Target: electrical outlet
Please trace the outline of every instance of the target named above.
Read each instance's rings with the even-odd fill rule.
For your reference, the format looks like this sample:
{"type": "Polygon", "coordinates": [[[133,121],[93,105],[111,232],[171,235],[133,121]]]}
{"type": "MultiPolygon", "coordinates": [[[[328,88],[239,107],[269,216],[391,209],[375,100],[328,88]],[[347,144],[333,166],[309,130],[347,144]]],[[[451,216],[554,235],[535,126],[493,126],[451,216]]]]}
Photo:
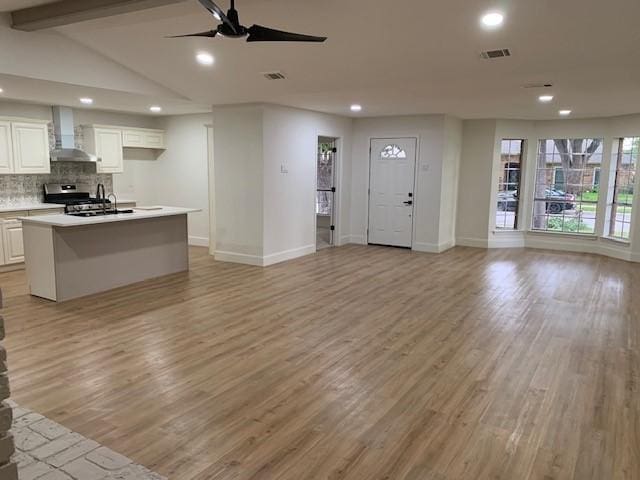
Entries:
{"type": "Polygon", "coordinates": [[[421,167],[421,171],[426,172],[428,172],[430,168],[429,164],[422,164],[421,167]]]}
{"type": "Polygon", "coordinates": [[[285,164],[281,164],[281,166],[280,170],[282,174],[288,174],[288,169],[286,165],[285,164]]]}

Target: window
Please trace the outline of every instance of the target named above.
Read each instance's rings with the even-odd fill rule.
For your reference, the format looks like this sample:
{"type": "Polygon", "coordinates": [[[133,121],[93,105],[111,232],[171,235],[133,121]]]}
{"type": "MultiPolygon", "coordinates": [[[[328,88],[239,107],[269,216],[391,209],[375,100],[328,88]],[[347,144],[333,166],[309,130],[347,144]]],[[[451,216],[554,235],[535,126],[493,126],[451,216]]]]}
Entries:
{"type": "Polygon", "coordinates": [[[614,145],[613,152],[611,178],[613,182],[612,194],[608,205],[609,221],[608,236],[624,240],[630,239],[632,209],[636,171],[640,149],[640,138],[636,137],[619,138],[614,145]]]}
{"type": "Polygon", "coordinates": [[[407,158],[406,152],[397,145],[388,145],[384,147],[381,153],[381,158],[398,158],[403,159],[407,158]]]}
{"type": "Polygon", "coordinates": [[[500,175],[498,182],[497,204],[496,215],[496,228],[511,230],[516,229],[518,225],[519,197],[523,147],[524,141],[515,139],[504,139],[501,144],[500,175]]]}
{"type": "Polygon", "coordinates": [[[537,158],[532,229],[553,232],[595,234],[595,230],[599,192],[599,172],[602,163],[603,149],[603,139],[588,138],[590,139],[544,139],[539,141],[537,158]]]}

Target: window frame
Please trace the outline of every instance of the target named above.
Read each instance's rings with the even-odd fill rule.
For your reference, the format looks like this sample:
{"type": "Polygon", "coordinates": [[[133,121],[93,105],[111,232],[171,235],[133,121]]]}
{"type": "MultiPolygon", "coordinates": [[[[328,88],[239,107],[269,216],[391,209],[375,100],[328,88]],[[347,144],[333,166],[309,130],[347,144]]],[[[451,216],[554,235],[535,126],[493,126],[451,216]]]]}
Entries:
{"type": "MultiPolygon", "coordinates": [[[[493,205],[493,223],[494,231],[499,232],[508,232],[521,231],[522,215],[521,215],[523,200],[523,188],[525,185],[525,163],[527,143],[527,139],[523,138],[502,138],[500,141],[500,152],[498,168],[498,175],[493,178],[493,187],[496,196],[493,205]],[[498,214],[501,210],[499,208],[500,201],[498,195],[504,191],[509,191],[507,185],[517,185],[517,195],[514,201],[506,200],[505,204],[515,203],[514,218],[513,226],[506,226],[508,209],[502,210],[505,214],[504,221],[502,227],[498,223],[498,214]],[[520,142],[519,157],[519,162],[506,161],[503,168],[502,156],[503,158],[502,147],[505,142],[520,142]],[[517,182],[512,182],[511,172],[517,172],[517,182]],[[514,163],[520,166],[517,168],[513,168],[514,163]],[[501,190],[503,186],[508,189],[501,190]]],[[[510,150],[507,156],[512,157],[510,150]]],[[[511,150],[511,144],[508,149],[511,150]]]]}
{"type": "Polygon", "coordinates": [[[537,234],[570,235],[575,235],[587,238],[597,238],[599,233],[598,220],[602,214],[600,204],[602,192],[599,191],[596,200],[585,200],[585,194],[593,190],[597,170],[600,170],[600,176],[605,165],[605,136],[585,137],[545,138],[537,138],[536,163],[532,173],[533,188],[529,197],[531,201],[531,216],[529,226],[529,232],[537,234]],[[586,155],[592,141],[600,142],[594,151],[590,153],[580,168],[573,168],[573,164],[568,170],[563,167],[563,158],[573,158],[586,155]],[[549,189],[562,191],[565,197],[555,202],[550,202],[549,189]],[[576,141],[583,141],[582,151],[573,152],[570,147],[576,141]],[[568,146],[566,154],[559,151],[557,141],[566,141],[568,146]],[[549,228],[549,222],[552,218],[560,220],[560,228],[549,228]],[[558,212],[552,211],[549,207],[549,203],[561,205],[558,212]],[[545,190],[544,198],[538,198],[537,194],[543,186],[545,190]],[[568,222],[577,222],[576,230],[567,227],[568,222]],[[558,183],[559,170],[561,172],[563,184],[561,189],[558,183]],[[544,205],[544,214],[539,213],[540,204],[544,205]],[[573,203],[574,209],[566,208],[567,203],[573,203]],[[536,227],[541,218],[545,226],[536,227]],[[594,166],[592,161],[594,157],[600,159],[594,166]],[[587,211],[583,210],[584,205],[591,205],[587,211]],[[549,141],[554,148],[548,152],[549,141]],[[579,193],[567,193],[572,190],[579,190],[579,193]],[[544,162],[541,167],[541,156],[544,156],[544,162]],[[565,214],[575,209],[575,214],[565,214]],[[584,225],[590,231],[582,231],[584,225]],[[567,198],[570,194],[574,198],[567,198]],[[586,178],[591,175],[590,181],[586,178]]]}
{"type": "Polygon", "coordinates": [[[635,193],[637,189],[638,177],[637,179],[638,162],[640,159],[640,135],[633,137],[616,137],[613,143],[613,147],[611,155],[610,174],[610,178],[607,195],[607,209],[606,230],[605,237],[619,242],[630,243],[633,230],[633,208],[635,193]],[[625,188],[631,188],[633,192],[632,197],[630,202],[620,202],[619,197],[620,179],[619,175],[623,172],[628,175],[632,172],[633,181],[625,183],[625,188]],[[624,170],[622,167],[625,153],[624,148],[624,142],[628,139],[632,140],[632,147],[629,153],[633,169],[624,170]],[[617,217],[620,206],[624,209],[622,221],[618,222],[617,217]],[[621,235],[616,235],[616,224],[622,223],[621,235]],[[628,208],[629,221],[626,220],[627,210],[628,208]],[[625,224],[628,228],[626,237],[625,235],[625,224]]]}

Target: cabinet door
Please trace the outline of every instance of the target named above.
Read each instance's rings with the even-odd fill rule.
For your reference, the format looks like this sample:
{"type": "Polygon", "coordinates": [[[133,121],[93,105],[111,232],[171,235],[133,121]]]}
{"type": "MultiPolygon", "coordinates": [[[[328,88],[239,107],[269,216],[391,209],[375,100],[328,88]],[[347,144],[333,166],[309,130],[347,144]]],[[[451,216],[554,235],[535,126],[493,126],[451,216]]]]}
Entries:
{"type": "Polygon", "coordinates": [[[144,134],[144,146],[147,148],[164,148],[164,136],[162,133],[148,132],[144,134]]]}
{"type": "Polygon", "coordinates": [[[4,251],[4,256],[5,264],[12,264],[24,262],[23,230],[21,221],[17,220],[5,220],[3,223],[4,251]]]}
{"type": "Polygon", "coordinates": [[[122,134],[121,130],[96,128],[95,134],[96,155],[102,160],[98,163],[97,171],[101,173],[122,173],[124,168],[123,157],[123,151],[122,134]]]}
{"type": "Polygon", "coordinates": [[[41,123],[11,123],[13,145],[14,167],[15,173],[29,174],[42,173],[50,173],[50,157],[48,128],[47,124],[41,123]]]}
{"type": "Polygon", "coordinates": [[[13,154],[11,132],[11,126],[10,122],[0,121],[0,174],[8,174],[13,173],[13,154]]]}
{"type": "Polygon", "coordinates": [[[144,147],[144,136],[142,131],[136,130],[123,130],[123,147],[144,147]]]}

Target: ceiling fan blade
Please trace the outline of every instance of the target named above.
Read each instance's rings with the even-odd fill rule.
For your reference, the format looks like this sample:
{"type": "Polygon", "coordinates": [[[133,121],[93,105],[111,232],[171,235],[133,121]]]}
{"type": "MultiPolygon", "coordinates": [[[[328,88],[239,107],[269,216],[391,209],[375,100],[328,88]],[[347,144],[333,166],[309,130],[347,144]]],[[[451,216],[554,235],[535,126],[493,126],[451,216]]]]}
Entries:
{"type": "Polygon", "coordinates": [[[228,26],[234,33],[238,33],[237,27],[230,20],[225,14],[222,9],[215,4],[212,0],[198,0],[200,4],[204,7],[213,15],[218,19],[228,26]]]}
{"type": "Polygon", "coordinates": [[[219,33],[215,30],[209,30],[211,31],[200,32],[198,33],[179,35],[164,37],[167,38],[173,38],[194,37],[208,37],[213,38],[219,33]]]}
{"type": "Polygon", "coordinates": [[[254,25],[248,29],[249,35],[246,42],[324,42],[328,37],[320,37],[294,33],[277,30],[258,25],[254,25]]]}

